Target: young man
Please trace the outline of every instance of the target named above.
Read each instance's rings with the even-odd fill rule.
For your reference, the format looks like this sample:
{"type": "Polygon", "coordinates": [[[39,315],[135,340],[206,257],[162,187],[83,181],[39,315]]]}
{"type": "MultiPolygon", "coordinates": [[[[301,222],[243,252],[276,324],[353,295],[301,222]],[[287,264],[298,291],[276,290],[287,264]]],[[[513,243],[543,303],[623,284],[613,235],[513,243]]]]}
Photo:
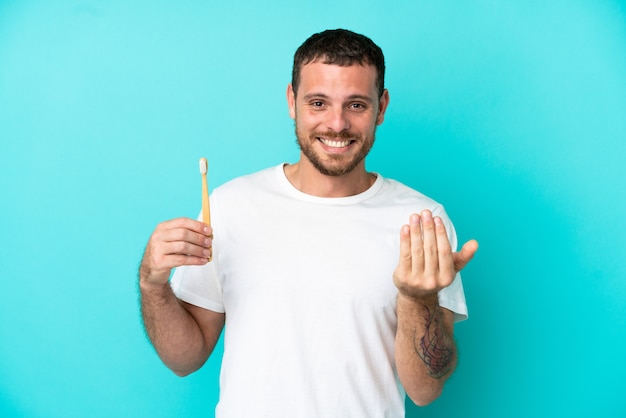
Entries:
{"type": "Polygon", "coordinates": [[[212,229],[198,221],[182,218],[159,224],[150,239],[140,267],[141,304],[146,329],[162,361],[180,376],[194,372],[208,359],[224,327],[224,352],[216,417],[403,417],[405,391],[417,405],[425,405],[437,398],[457,363],[452,324],[468,315],[459,272],[474,255],[478,243],[469,240],[457,254],[455,232],[442,206],[406,186],[365,170],[365,158],[373,144],[376,127],[383,122],[390,95],[384,87],[384,58],[381,50],[367,37],[344,30],[330,30],[311,36],[295,53],[292,82],[287,89],[287,99],[301,152],[300,160],[236,179],[214,190],[211,200],[212,229]],[[177,266],[170,285],[168,277],[177,266]]]}

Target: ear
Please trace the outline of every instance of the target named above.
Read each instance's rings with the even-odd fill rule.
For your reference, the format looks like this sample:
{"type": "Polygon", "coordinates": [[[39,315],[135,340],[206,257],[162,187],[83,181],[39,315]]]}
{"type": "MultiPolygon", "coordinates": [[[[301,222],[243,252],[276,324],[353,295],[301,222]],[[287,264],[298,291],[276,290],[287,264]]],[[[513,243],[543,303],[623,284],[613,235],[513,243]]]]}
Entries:
{"type": "Polygon", "coordinates": [[[296,115],[295,106],[295,94],[291,83],[289,83],[287,87],[287,89],[286,93],[289,110],[290,117],[295,120],[296,115]]]}
{"type": "Polygon", "coordinates": [[[377,114],[376,124],[379,125],[383,123],[384,119],[385,112],[389,103],[390,98],[389,97],[389,93],[387,89],[384,89],[383,93],[380,98],[379,102],[378,115],[377,114]]]}

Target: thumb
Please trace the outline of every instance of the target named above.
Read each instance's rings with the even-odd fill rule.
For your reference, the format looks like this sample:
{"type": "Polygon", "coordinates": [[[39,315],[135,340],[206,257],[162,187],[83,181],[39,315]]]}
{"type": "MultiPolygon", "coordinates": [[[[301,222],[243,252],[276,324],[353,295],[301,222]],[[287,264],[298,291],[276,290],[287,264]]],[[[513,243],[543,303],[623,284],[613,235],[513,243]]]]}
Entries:
{"type": "Polygon", "coordinates": [[[453,259],[455,270],[458,272],[462,270],[466,265],[473,257],[478,249],[478,242],[472,239],[468,241],[464,244],[459,252],[453,253],[453,259]]]}

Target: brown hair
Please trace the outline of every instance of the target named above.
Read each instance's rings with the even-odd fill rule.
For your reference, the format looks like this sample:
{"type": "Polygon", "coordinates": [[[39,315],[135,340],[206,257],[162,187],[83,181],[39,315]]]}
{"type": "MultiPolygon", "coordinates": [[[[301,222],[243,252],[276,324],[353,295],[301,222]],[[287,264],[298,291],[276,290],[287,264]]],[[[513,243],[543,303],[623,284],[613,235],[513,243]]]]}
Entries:
{"type": "Polygon", "coordinates": [[[343,29],[335,29],[317,33],[308,38],[295,52],[292,73],[292,89],[296,95],[300,79],[300,71],[302,66],[315,61],[320,61],[325,64],[329,64],[341,66],[350,66],[355,64],[375,66],[377,72],[376,85],[379,97],[383,95],[385,68],[383,51],[368,37],[343,29]]]}

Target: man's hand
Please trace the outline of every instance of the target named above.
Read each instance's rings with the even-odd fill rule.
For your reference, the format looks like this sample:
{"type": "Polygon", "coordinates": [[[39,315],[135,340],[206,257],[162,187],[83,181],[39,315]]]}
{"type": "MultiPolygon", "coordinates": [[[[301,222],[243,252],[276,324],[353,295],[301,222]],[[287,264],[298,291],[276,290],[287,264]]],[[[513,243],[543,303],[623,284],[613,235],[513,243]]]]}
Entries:
{"type": "Polygon", "coordinates": [[[429,210],[425,210],[420,214],[414,214],[410,216],[409,224],[402,227],[400,237],[400,260],[393,276],[395,285],[404,296],[420,299],[434,295],[440,290],[451,284],[457,272],[461,270],[471,260],[478,248],[478,244],[474,239],[465,243],[460,252],[452,253],[446,230],[442,220],[438,217],[433,217],[429,210]]]}
{"type": "Polygon", "coordinates": [[[202,265],[207,263],[211,254],[212,238],[212,228],[199,221],[187,218],[179,218],[164,222],[158,225],[149,240],[140,267],[140,280],[142,284],[163,286],[167,283],[172,269],[184,265],[202,265]]]}

